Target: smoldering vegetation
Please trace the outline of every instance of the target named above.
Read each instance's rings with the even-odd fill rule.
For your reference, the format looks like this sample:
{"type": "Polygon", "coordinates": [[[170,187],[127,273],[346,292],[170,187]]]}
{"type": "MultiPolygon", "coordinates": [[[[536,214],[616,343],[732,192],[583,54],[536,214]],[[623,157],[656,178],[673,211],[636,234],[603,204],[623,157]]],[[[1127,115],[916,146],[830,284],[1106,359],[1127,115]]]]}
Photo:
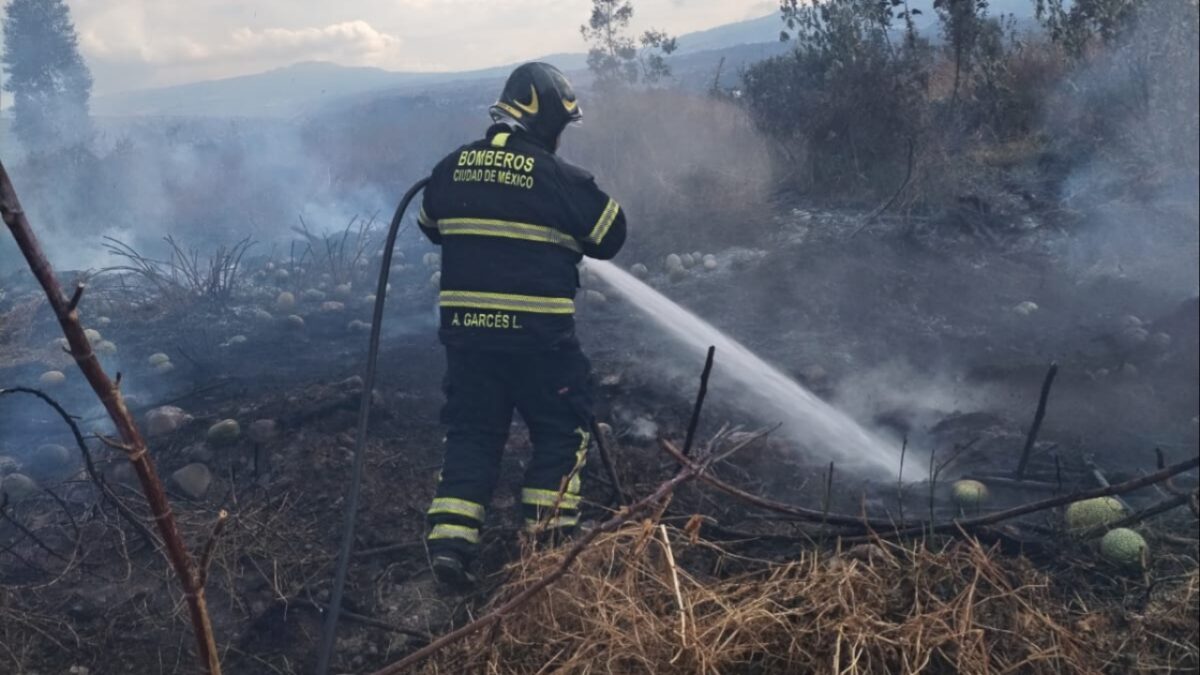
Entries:
{"type": "MultiPolygon", "coordinates": [[[[906,465],[886,478],[860,475],[792,437],[771,434],[711,467],[708,475],[760,499],[754,503],[711,484],[683,485],[657,515],[612,528],[581,554],[571,574],[497,625],[426,662],[427,672],[700,672],[1179,672],[1197,669],[1196,470],[1101,501],[1096,522],[1076,523],[1070,495],[1134,481],[1197,455],[1200,305],[1195,2],[1169,1],[1128,14],[1117,31],[1080,37],[1078,24],[1028,26],[984,16],[964,68],[943,38],[904,40],[902,21],[881,29],[868,15],[850,13],[838,40],[752,65],[731,89],[582,91],[586,122],[566,132],[563,155],[591,171],[628,211],[632,236],[618,263],[895,445],[906,465]],[[1049,363],[1059,365],[1041,427],[1030,429],[1049,363]],[[1100,543],[1116,524],[1136,530],[1134,554],[1100,543]],[[1060,502],[1009,518],[1007,509],[1057,498],[1060,502]],[[1031,451],[1023,481],[1014,476],[1023,448],[1031,451]]],[[[449,150],[481,134],[498,81],[359,97],[289,119],[98,120],[91,144],[47,152],[29,147],[6,166],[63,282],[86,281],[81,317],[104,368],[118,373],[190,545],[210,549],[209,598],[228,673],[309,672],[327,598],[346,484],[383,228],[399,195],[449,150]],[[219,538],[210,535],[222,509],[232,514],[219,538]]],[[[186,623],[124,453],[102,440],[113,431],[62,345],[57,325],[8,238],[0,239],[0,390],[22,385],[44,390],[74,415],[94,472],[64,421],[28,394],[0,395],[0,640],[0,658],[24,671],[155,672],[188,660],[186,623]]],[[[564,549],[519,548],[513,491],[532,447],[518,423],[484,539],[485,588],[475,597],[448,596],[430,580],[420,538],[440,459],[440,360],[434,306],[441,260],[410,223],[401,235],[391,276],[360,529],[338,655],[345,672],[378,669],[517,596],[563,564],[564,549]]],[[[626,298],[583,268],[579,332],[595,365],[599,415],[628,495],[649,495],[679,468],[659,444],[686,436],[702,357],[651,327],[626,298]]],[[[723,377],[720,352],[693,449],[709,459],[784,420],[723,377]]],[[[614,517],[614,493],[595,456],[583,470],[588,524],[614,517]]],[[[836,2],[866,13],[875,3],[836,2]]]]}

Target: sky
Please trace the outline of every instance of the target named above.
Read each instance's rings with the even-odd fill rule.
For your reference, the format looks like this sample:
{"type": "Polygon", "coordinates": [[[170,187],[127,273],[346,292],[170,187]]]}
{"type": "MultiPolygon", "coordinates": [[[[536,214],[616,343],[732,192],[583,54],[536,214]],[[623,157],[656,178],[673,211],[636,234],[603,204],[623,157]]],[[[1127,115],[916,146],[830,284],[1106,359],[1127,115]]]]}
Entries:
{"type": "MultiPolygon", "coordinates": [[[[96,94],[149,88],[254,73],[303,61],[328,61],[350,66],[373,66],[391,70],[456,71],[506,64],[551,53],[585,51],[579,28],[589,15],[592,0],[67,0],[79,34],[80,48],[94,75],[96,94]]],[[[634,29],[660,28],[676,35],[761,16],[778,9],[778,0],[635,0],[634,29]]]]}

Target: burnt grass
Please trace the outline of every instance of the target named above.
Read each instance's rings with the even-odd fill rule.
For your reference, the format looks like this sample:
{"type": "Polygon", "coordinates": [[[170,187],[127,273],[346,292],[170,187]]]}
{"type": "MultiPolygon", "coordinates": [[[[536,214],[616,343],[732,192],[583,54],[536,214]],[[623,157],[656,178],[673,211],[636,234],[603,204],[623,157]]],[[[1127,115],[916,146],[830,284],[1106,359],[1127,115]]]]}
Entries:
{"type": "MultiPolygon", "coordinates": [[[[1155,469],[1157,447],[1171,463],[1197,452],[1197,303],[1130,278],[1081,276],[1063,264],[1041,232],[985,244],[966,236],[921,237],[899,224],[849,236],[857,225],[846,215],[802,212],[782,220],[778,235],[760,249],[716,251],[720,266],[669,282],[660,261],[649,261],[650,282],[825,396],[838,401],[864,372],[887,372],[886,385],[897,392],[856,413],[912,445],[912,458],[953,458],[937,481],[897,486],[896,477],[864,477],[838,467],[785,439],[771,437],[716,469],[723,478],[760,495],[838,513],[950,517],[960,514],[948,498],[948,481],[963,475],[1008,475],[1014,468],[1048,363],[1061,367],[1031,466],[1032,476],[1063,491],[1095,486],[1094,465],[1113,483],[1155,469]],[[1148,334],[1168,333],[1171,344],[1153,346],[1121,338],[1122,320],[1136,315],[1148,334]],[[921,384],[947,375],[961,394],[930,402],[921,384]],[[1026,316],[1012,308],[1032,298],[1040,308],[1026,316]]],[[[138,414],[169,402],[192,416],[185,425],[151,440],[153,458],[164,480],[187,463],[205,463],[213,477],[203,497],[190,498],[167,480],[182,529],[197,556],[223,509],[231,518],[215,544],[207,593],[227,673],[310,673],[330,584],[351,465],[367,333],[347,327],[351,319],[368,320],[371,269],[323,271],[317,263],[283,283],[257,258],[246,262],[241,289],[225,301],[168,295],[110,274],[90,280],[81,311],[118,349],[105,366],[123,373],[124,390],[138,414]],[[286,313],[273,307],[278,292],[332,287],[345,280],[355,288],[340,309],[302,298],[286,313]],[[209,426],[222,419],[238,419],[244,435],[232,445],[213,447],[204,439],[209,426]],[[170,354],[175,370],[155,374],[145,359],[156,351],[170,354]],[[253,441],[245,432],[255,420],[274,420],[275,434],[253,441]],[[303,330],[286,323],[290,312],[305,317],[303,330]]],[[[62,421],[32,397],[4,396],[0,403],[0,473],[31,472],[46,491],[6,505],[0,528],[0,672],[171,673],[193,672],[191,635],[177,585],[155,546],[119,516],[80,468],[79,452],[62,421]],[[63,466],[35,466],[29,451],[49,442],[67,446],[75,459],[63,466]]],[[[339,672],[366,672],[393,661],[476,613],[505,578],[504,567],[519,555],[516,493],[531,447],[519,423],[514,428],[485,534],[480,591],[463,597],[437,588],[427,571],[423,517],[440,467],[442,352],[435,335],[429,267],[414,259],[393,276],[370,433],[363,499],[335,663],[339,672]]],[[[581,303],[580,332],[597,371],[599,418],[611,425],[619,472],[629,492],[643,495],[675,471],[654,436],[682,440],[703,357],[682,353],[623,300],[611,296],[581,303]]],[[[1106,569],[1089,547],[1062,538],[1061,514],[1047,511],[1007,530],[1002,553],[1054,574],[1064,604],[1078,596],[1132,611],[1149,600],[1154,582],[1195,572],[1195,517],[1183,508],[1145,525],[1156,560],[1144,578],[1106,569]]],[[[80,375],[52,342],[60,334],[27,273],[16,272],[0,285],[0,387],[37,386],[42,371],[61,368],[68,382],[45,390],[76,416],[100,471],[118,497],[148,523],[146,512],[118,454],[90,435],[108,429],[80,375]]],[[[784,561],[811,547],[836,548],[836,543],[696,485],[678,493],[665,517],[681,526],[694,512],[709,516],[704,534],[748,556],[784,561]]],[[[701,440],[728,424],[752,431],[774,423],[740,407],[735,392],[715,391],[704,413],[701,440]]],[[[594,457],[585,470],[586,519],[603,518],[612,493],[594,457]]],[[[1044,496],[1047,491],[994,489],[990,510],[1044,496]]],[[[1149,488],[1126,497],[1137,508],[1161,499],[1149,488]]]]}

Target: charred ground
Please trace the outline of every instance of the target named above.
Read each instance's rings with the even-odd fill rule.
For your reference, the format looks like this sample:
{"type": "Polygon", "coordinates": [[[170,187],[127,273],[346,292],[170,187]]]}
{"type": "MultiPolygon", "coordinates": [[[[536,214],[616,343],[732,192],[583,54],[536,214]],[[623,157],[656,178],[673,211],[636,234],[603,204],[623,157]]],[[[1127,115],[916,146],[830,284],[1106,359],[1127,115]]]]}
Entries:
{"type": "MultiPolygon", "coordinates": [[[[1081,274],[1063,261],[1055,231],[1012,233],[981,247],[975,234],[879,220],[860,232],[861,215],[790,205],[758,246],[715,251],[716,270],[697,266],[672,282],[660,262],[649,261],[648,281],[861,418],[909,439],[913,458],[947,464],[936,481],[897,486],[896,477],[861,477],[828,463],[790,442],[768,439],[718,467],[718,475],[761,495],[830,512],[889,517],[958,514],[947,495],[949,480],[965,474],[1007,475],[1015,466],[1047,363],[1057,360],[1061,369],[1031,471],[1058,493],[1095,485],[1092,462],[1114,483],[1154,469],[1156,447],[1174,462],[1196,454],[1197,302],[1140,279],[1081,274]]],[[[83,319],[118,347],[107,359],[140,414],[170,404],[187,414],[151,442],[154,459],[164,477],[198,463],[212,474],[203,491],[169,482],[177,514],[194,549],[202,549],[222,508],[232,517],[213,549],[209,596],[228,673],[308,672],[328,591],[350,464],[366,337],[357,321],[368,320],[373,248],[362,262],[334,261],[334,256],[246,256],[238,270],[241,282],[229,297],[188,298],[146,283],[144,275],[109,273],[90,279],[83,319]],[[211,424],[237,419],[244,434],[222,446],[205,438],[211,424]],[[167,353],[175,369],[156,373],[146,359],[167,353]],[[293,293],[295,306],[280,306],[280,293],[293,293]]],[[[62,421],[32,397],[3,397],[3,473],[29,472],[45,490],[5,505],[1,565],[4,657],[15,672],[189,672],[189,631],[170,575],[154,545],[118,514],[80,467],[80,454],[62,421]],[[49,443],[70,448],[70,460],[56,465],[35,449],[49,443]]],[[[405,243],[409,256],[394,269],[357,545],[339,642],[339,667],[358,673],[384,665],[478,611],[505,582],[521,586],[543,558],[520,559],[513,493],[531,448],[516,426],[485,538],[485,589],[470,598],[439,593],[428,573],[421,536],[440,458],[441,355],[432,320],[434,258],[405,243]]],[[[1189,635],[1149,637],[1129,616],[1195,617],[1195,519],[1183,509],[1154,520],[1148,529],[1155,562],[1141,578],[1107,568],[1085,544],[1062,541],[1060,518],[1050,513],[1006,530],[983,555],[1014,582],[1042,583],[1051,618],[1087,649],[1129,641],[1126,656],[1075,656],[1057,667],[1117,671],[1197,668],[1194,623],[1162,624],[1189,635]],[[1104,621],[1087,634],[1070,622],[1104,621]]],[[[597,368],[601,418],[611,425],[619,471],[629,491],[643,495],[675,470],[655,439],[682,438],[702,358],[679,351],[626,303],[586,276],[580,329],[597,368]]],[[[679,532],[676,553],[704,589],[731,579],[758,585],[764,561],[836,564],[836,539],[824,528],[798,527],[694,485],[679,493],[665,517],[679,528],[695,513],[706,515],[698,548],[679,532]]],[[[41,372],[61,367],[68,380],[47,391],[76,415],[84,432],[104,431],[103,418],[58,345],[54,319],[20,272],[3,284],[0,381],[37,387],[41,372]]],[[[521,618],[499,640],[448,654],[436,672],[482,669],[499,654],[518,673],[527,666],[505,649],[527,639],[521,618]]],[[[729,423],[749,430],[771,424],[718,387],[703,417],[702,439],[729,423]]],[[[90,452],[118,498],[146,521],[122,455],[91,439],[90,452]]],[[[584,482],[590,518],[603,519],[611,493],[594,460],[584,482]]],[[[596,644],[563,632],[568,656],[542,655],[566,669],[596,644]]],[[[978,554],[930,541],[944,565],[981,565],[978,554]]],[[[763,645],[784,659],[739,656],[767,673],[797,662],[783,646],[763,645]]],[[[996,488],[990,510],[1044,496],[1045,492],[996,488]]],[[[891,548],[875,576],[902,573],[904,555],[891,548]]],[[[590,566],[585,563],[571,596],[586,603],[590,566]]],[[[596,554],[630,555],[619,538],[606,541],[596,554]]],[[[1135,508],[1159,499],[1152,489],[1127,496],[1135,508]]],[[[944,669],[956,662],[942,654],[933,662],[944,669]]]]}

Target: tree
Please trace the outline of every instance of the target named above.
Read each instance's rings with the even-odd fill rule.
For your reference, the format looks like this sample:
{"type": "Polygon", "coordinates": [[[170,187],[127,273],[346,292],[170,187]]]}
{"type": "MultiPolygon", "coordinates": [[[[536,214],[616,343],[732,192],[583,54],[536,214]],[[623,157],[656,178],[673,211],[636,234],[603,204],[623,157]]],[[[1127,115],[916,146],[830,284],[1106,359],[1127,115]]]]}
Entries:
{"type": "Polygon", "coordinates": [[[92,84],[92,77],[78,50],[76,31],[64,0],[10,0],[5,8],[3,67],[6,76],[3,89],[13,93],[14,131],[28,149],[51,150],[81,145],[91,139],[88,106],[92,84]]]}
{"type": "Polygon", "coordinates": [[[665,58],[677,49],[676,38],[657,30],[646,30],[637,41],[626,34],[635,9],[629,0],[592,0],[592,11],[587,23],[581,26],[581,33],[590,46],[587,62],[599,88],[610,88],[641,83],[652,84],[671,74],[665,58]]]}
{"type": "Polygon", "coordinates": [[[955,66],[952,100],[957,102],[962,76],[970,73],[973,65],[973,58],[987,19],[988,0],[934,0],[933,5],[942,27],[943,35],[955,66]]]}

